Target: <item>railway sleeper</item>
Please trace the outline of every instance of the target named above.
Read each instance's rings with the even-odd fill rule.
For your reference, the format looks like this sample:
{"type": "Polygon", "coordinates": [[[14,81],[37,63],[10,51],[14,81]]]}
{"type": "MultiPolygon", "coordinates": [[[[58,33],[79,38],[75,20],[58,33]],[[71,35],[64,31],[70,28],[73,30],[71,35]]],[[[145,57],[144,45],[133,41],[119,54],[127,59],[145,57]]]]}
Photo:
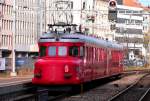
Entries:
{"type": "Polygon", "coordinates": [[[30,100],[34,98],[35,100],[36,98],[35,94],[26,94],[28,95],[24,95],[16,97],[14,100],[15,101],[28,100],[30,100]]]}

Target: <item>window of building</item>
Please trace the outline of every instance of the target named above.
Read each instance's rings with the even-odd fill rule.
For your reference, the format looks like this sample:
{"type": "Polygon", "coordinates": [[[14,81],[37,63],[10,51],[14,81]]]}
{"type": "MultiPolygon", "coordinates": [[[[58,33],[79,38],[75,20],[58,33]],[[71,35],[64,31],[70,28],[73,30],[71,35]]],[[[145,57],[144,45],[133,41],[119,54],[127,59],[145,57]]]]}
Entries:
{"type": "Polygon", "coordinates": [[[9,45],[11,45],[11,34],[9,37],[9,45]]]}
{"type": "Polygon", "coordinates": [[[56,56],[56,46],[52,46],[48,47],[48,55],[51,56],[56,56]]]}
{"type": "Polygon", "coordinates": [[[72,46],[70,47],[69,48],[69,56],[78,56],[79,51],[78,53],[78,47],[76,46],[72,46]]]}
{"type": "Polygon", "coordinates": [[[46,46],[40,46],[40,55],[39,53],[40,57],[46,56],[46,46]]]}
{"type": "Polygon", "coordinates": [[[2,15],[4,15],[4,5],[2,3],[2,15]]]}
{"type": "Polygon", "coordinates": [[[83,3],[83,9],[82,7],[83,11],[85,9],[85,5],[86,5],[84,1],[83,3]]]}
{"type": "Polygon", "coordinates": [[[71,2],[71,9],[73,9],[73,2],[71,2]]]}
{"type": "Polygon", "coordinates": [[[2,29],[4,29],[4,20],[2,18],[2,29]]]}
{"type": "Polygon", "coordinates": [[[58,49],[58,55],[61,56],[66,56],[67,54],[67,47],[65,46],[59,46],[58,49]]]}

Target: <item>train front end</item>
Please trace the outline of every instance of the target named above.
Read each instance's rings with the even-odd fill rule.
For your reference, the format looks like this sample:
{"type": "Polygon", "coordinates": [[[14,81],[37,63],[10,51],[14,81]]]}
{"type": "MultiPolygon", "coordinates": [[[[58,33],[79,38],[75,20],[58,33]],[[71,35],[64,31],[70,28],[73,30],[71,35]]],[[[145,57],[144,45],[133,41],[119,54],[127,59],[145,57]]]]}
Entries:
{"type": "Polygon", "coordinates": [[[41,43],[40,41],[39,44],[39,57],[35,63],[34,76],[33,80],[32,78],[32,82],[33,84],[44,85],[61,85],[76,84],[80,84],[82,81],[82,66],[83,58],[82,60],[83,55],[83,51],[84,51],[83,47],[83,43],[81,42],[76,41],[76,38],[72,43],[70,40],[66,39],[60,40],[55,42],[50,39],[42,39],[41,43]]]}

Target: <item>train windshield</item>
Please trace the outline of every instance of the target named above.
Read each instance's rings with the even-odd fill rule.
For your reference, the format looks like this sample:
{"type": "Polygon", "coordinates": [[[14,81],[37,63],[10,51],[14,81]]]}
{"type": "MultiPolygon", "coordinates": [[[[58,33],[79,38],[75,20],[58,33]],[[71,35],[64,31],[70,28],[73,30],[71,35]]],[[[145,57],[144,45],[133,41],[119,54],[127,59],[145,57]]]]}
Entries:
{"type": "Polygon", "coordinates": [[[59,46],[58,49],[58,56],[66,56],[67,54],[67,47],[65,46],[59,46]]]}
{"type": "Polygon", "coordinates": [[[74,56],[74,57],[78,56],[79,53],[78,48],[77,46],[72,46],[70,47],[69,48],[69,56],[74,56]]]}
{"type": "Polygon", "coordinates": [[[39,50],[40,51],[40,55],[39,53],[40,57],[46,56],[46,46],[41,46],[39,50]]]}
{"type": "Polygon", "coordinates": [[[52,46],[48,47],[48,55],[51,56],[56,56],[56,46],[52,46]]]}
{"type": "Polygon", "coordinates": [[[40,46],[40,55],[39,53],[40,57],[48,56],[47,55],[51,57],[60,56],[61,57],[68,56],[79,57],[77,56],[83,57],[84,55],[84,47],[80,46],[68,46],[70,47],[66,46],[47,46],[49,47],[45,46],[40,46]]]}

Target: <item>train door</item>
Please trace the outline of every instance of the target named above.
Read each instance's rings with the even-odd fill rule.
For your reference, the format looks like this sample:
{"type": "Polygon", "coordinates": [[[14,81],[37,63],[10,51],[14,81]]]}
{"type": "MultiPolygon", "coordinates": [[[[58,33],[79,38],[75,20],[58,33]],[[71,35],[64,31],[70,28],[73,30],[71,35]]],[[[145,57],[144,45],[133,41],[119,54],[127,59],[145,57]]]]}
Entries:
{"type": "Polygon", "coordinates": [[[101,52],[100,56],[101,54],[100,59],[100,64],[103,70],[102,75],[105,75],[105,51],[102,47],[101,50],[100,54],[101,52]]]}
{"type": "Polygon", "coordinates": [[[92,51],[91,50],[92,48],[88,46],[86,46],[85,49],[85,55],[86,63],[84,65],[83,76],[84,74],[84,81],[90,81],[91,79],[91,69],[92,59],[91,54],[92,56],[92,51]]]}
{"type": "Polygon", "coordinates": [[[108,67],[107,69],[108,65],[108,61],[107,63],[108,59],[107,57],[109,56],[107,55],[108,51],[107,53],[108,49],[106,47],[104,50],[104,64],[105,72],[105,76],[109,75],[108,74],[108,67]]]}
{"type": "Polygon", "coordinates": [[[112,53],[112,64],[111,69],[112,67],[111,72],[112,73],[118,72],[119,60],[118,51],[117,50],[113,50],[112,53]]]}
{"type": "Polygon", "coordinates": [[[107,48],[107,53],[106,57],[107,61],[106,62],[106,74],[109,75],[110,75],[111,69],[112,69],[111,66],[112,62],[111,61],[112,57],[111,53],[111,49],[109,48],[107,48]]]}
{"type": "Polygon", "coordinates": [[[115,51],[112,51],[112,73],[117,73],[121,71],[122,69],[121,70],[122,66],[122,62],[123,56],[121,55],[123,55],[121,51],[117,50],[113,50],[115,51]]]}
{"type": "Polygon", "coordinates": [[[105,65],[105,59],[104,61],[105,57],[104,59],[105,55],[105,50],[103,48],[99,48],[98,53],[98,71],[97,69],[98,73],[98,77],[106,76],[105,75],[105,71],[106,73],[105,68],[106,70],[105,65]]]}
{"type": "Polygon", "coordinates": [[[91,47],[90,48],[90,58],[89,56],[90,60],[89,73],[89,79],[90,81],[94,79],[94,73],[95,63],[94,65],[95,61],[94,62],[95,58],[95,50],[93,46],[91,47]]]}
{"type": "Polygon", "coordinates": [[[123,51],[120,51],[118,55],[119,55],[119,64],[118,62],[119,66],[119,72],[122,72],[123,70],[123,57],[124,59],[123,55],[123,51]]]}
{"type": "Polygon", "coordinates": [[[86,66],[88,61],[87,60],[87,56],[86,52],[87,54],[87,49],[85,48],[88,48],[84,46],[80,46],[80,52],[79,50],[80,54],[80,58],[82,61],[79,66],[81,74],[80,72],[81,79],[82,77],[82,82],[84,82],[85,74],[84,70],[85,72],[85,68],[86,66]]]}

